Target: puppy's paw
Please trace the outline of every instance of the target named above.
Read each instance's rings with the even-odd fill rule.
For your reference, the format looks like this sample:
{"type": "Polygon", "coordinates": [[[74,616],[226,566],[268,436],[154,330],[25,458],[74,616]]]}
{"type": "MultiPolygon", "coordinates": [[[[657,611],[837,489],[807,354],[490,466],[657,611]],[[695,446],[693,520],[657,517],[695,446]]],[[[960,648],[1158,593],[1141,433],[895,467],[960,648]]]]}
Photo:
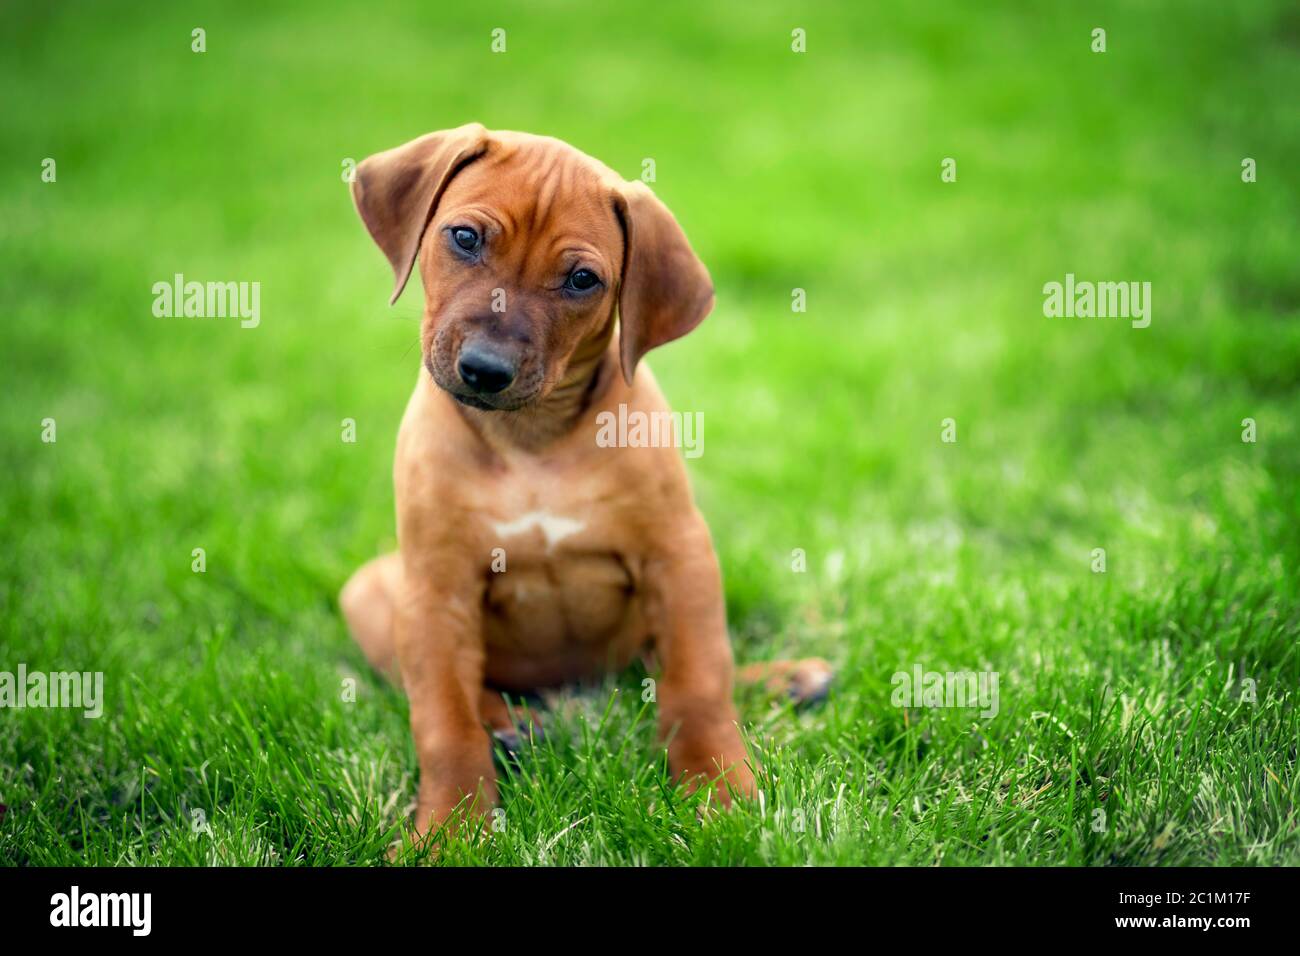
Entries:
{"type": "Polygon", "coordinates": [[[828,697],[834,676],[834,668],[822,658],[807,658],[795,662],[788,679],[786,694],[797,706],[804,706],[822,702],[828,697]]]}
{"type": "Polygon", "coordinates": [[[738,731],[733,724],[723,733],[707,737],[695,737],[687,733],[674,740],[669,747],[670,768],[690,794],[703,787],[712,786],[712,796],[717,805],[729,809],[735,799],[751,799],[756,793],[755,777],[738,731]]]}
{"type": "Polygon", "coordinates": [[[739,682],[748,685],[760,685],[767,693],[788,698],[797,706],[805,706],[821,702],[828,697],[834,674],[833,667],[821,657],[804,659],[754,663],[742,667],[738,674],[739,682]]]}
{"type": "Polygon", "coordinates": [[[459,753],[457,761],[445,757],[435,766],[422,766],[420,784],[411,826],[390,849],[389,858],[395,861],[438,857],[447,841],[484,839],[490,830],[487,820],[498,800],[495,772],[488,752],[475,747],[459,753]]]}
{"type": "Polygon", "coordinates": [[[542,724],[522,717],[516,724],[506,727],[499,727],[492,730],[494,744],[493,753],[494,761],[502,770],[507,765],[518,767],[521,756],[527,746],[539,744],[545,739],[542,724]]]}
{"type": "Polygon", "coordinates": [[[682,779],[688,793],[692,794],[703,788],[711,788],[710,800],[699,808],[702,816],[707,816],[719,810],[729,810],[736,800],[752,799],[756,794],[756,785],[753,771],[746,763],[732,764],[725,773],[719,774],[716,767],[712,773],[683,774],[682,779]]]}

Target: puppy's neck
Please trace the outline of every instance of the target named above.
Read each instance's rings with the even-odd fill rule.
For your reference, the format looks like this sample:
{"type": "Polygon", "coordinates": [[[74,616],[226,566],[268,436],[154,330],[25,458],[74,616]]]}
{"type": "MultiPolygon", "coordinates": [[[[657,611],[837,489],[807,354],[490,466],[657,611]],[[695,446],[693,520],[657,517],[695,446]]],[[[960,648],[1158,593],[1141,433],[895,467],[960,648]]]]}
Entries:
{"type": "Polygon", "coordinates": [[[518,411],[486,411],[460,406],[460,411],[490,446],[536,452],[572,431],[592,404],[607,390],[614,376],[620,374],[617,349],[613,339],[614,323],[612,317],[599,332],[583,340],[575,350],[561,379],[544,400],[518,411]]]}

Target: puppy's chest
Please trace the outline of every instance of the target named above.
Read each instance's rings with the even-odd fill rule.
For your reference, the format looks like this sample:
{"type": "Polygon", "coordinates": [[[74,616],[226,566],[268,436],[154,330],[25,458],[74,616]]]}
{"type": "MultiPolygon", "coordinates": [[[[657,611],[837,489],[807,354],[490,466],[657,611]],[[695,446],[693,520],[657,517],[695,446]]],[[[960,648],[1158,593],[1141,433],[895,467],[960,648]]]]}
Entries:
{"type": "Polygon", "coordinates": [[[614,576],[621,580],[630,577],[629,567],[635,560],[626,554],[627,536],[620,533],[609,515],[596,506],[586,505],[566,508],[531,507],[506,514],[484,515],[488,539],[493,544],[491,575],[497,587],[539,574],[555,582],[572,578],[594,577],[600,581],[614,576]]]}
{"type": "Polygon", "coordinates": [[[504,476],[491,476],[478,487],[476,497],[477,537],[492,544],[497,555],[504,554],[507,566],[543,565],[557,567],[597,556],[623,552],[634,540],[627,527],[636,507],[634,497],[601,481],[593,469],[571,467],[551,469],[516,465],[504,476]]]}
{"type": "Polygon", "coordinates": [[[618,631],[640,585],[640,559],[628,551],[627,533],[620,533],[617,516],[596,504],[576,502],[544,506],[533,504],[510,512],[485,515],[488,539],[493,543],[486,584],[486,611],[500,624],[500,639],[513,645],[518,637],[543,647],[598,641],[618,631]]]}

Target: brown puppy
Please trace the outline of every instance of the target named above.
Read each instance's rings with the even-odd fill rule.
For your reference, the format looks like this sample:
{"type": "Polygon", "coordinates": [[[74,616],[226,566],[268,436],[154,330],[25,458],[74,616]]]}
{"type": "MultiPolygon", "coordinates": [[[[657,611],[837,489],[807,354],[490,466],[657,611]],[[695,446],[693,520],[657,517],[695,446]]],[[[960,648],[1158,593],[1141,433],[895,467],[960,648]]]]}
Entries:
{"type": "MultiPolygon", "coordinates": [[[[400,552],[368,562],[345,585],[339,603],[370,663],[401,681],[407,692],[421,776],[416,822],[421,833],[444,820],[467,796],[481,813],[496,796],[488,727],[509,723],[499,691],[523,691],[589,678],[624,667],[652,645],[663,666],[656,697],[672,770],[689,781],[712,780],[723,803],[754,788],[732,701],[733,670],[718,565],[704,520],[694,505],[680,453],[673,447],[601,447],[596,440],[601,411],[668,412],[665,400],[640,359],[646,351],[684,335],[713,307],[712,281],[671,214],[641,182],[625,182],[606,167],[558,140],[469,125],[429,135],[367,159],[358,166],[352,193],[362,219],[395,271],[395,302],[418,259],[425,295],[421,335],[424,365],[400,427],[394,468],[400,552]]],[[[831,673],[823,661],[754,667],[750,679],[780,682],[806,697],[822,693],[831,673]]]]}

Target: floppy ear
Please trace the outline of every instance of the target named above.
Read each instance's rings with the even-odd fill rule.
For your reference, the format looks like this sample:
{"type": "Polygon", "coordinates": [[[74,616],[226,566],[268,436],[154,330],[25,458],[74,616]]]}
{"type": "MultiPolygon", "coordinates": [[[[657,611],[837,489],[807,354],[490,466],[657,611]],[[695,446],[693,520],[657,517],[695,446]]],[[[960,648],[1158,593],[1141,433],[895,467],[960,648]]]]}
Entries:
{"type": "Polygon", "coordinates": [[[631,384],[638,361],[649,350],[679,338],[694,329],[712,310],[715,295],[708,271],[690,247],[686,236],[668,209],[640,180],[623,184],[615,191],[615,206],[623,226],[625,238],[624,267],[619,296],[621,366],[625,380],[631,384]]]}
{"type": "Polygon", "coordinates": [[[429,134],[398,147],[370,156],[358,165],[351,187],[352,195],[360,216],[373,239],[387,257],[395,273],[395,287],[389,305],[396,302],[409,278],[425,231],[447,186],[456,173],[487,151],[488,132],[481,124],[473,123],[461,127],[429,134]]]}

